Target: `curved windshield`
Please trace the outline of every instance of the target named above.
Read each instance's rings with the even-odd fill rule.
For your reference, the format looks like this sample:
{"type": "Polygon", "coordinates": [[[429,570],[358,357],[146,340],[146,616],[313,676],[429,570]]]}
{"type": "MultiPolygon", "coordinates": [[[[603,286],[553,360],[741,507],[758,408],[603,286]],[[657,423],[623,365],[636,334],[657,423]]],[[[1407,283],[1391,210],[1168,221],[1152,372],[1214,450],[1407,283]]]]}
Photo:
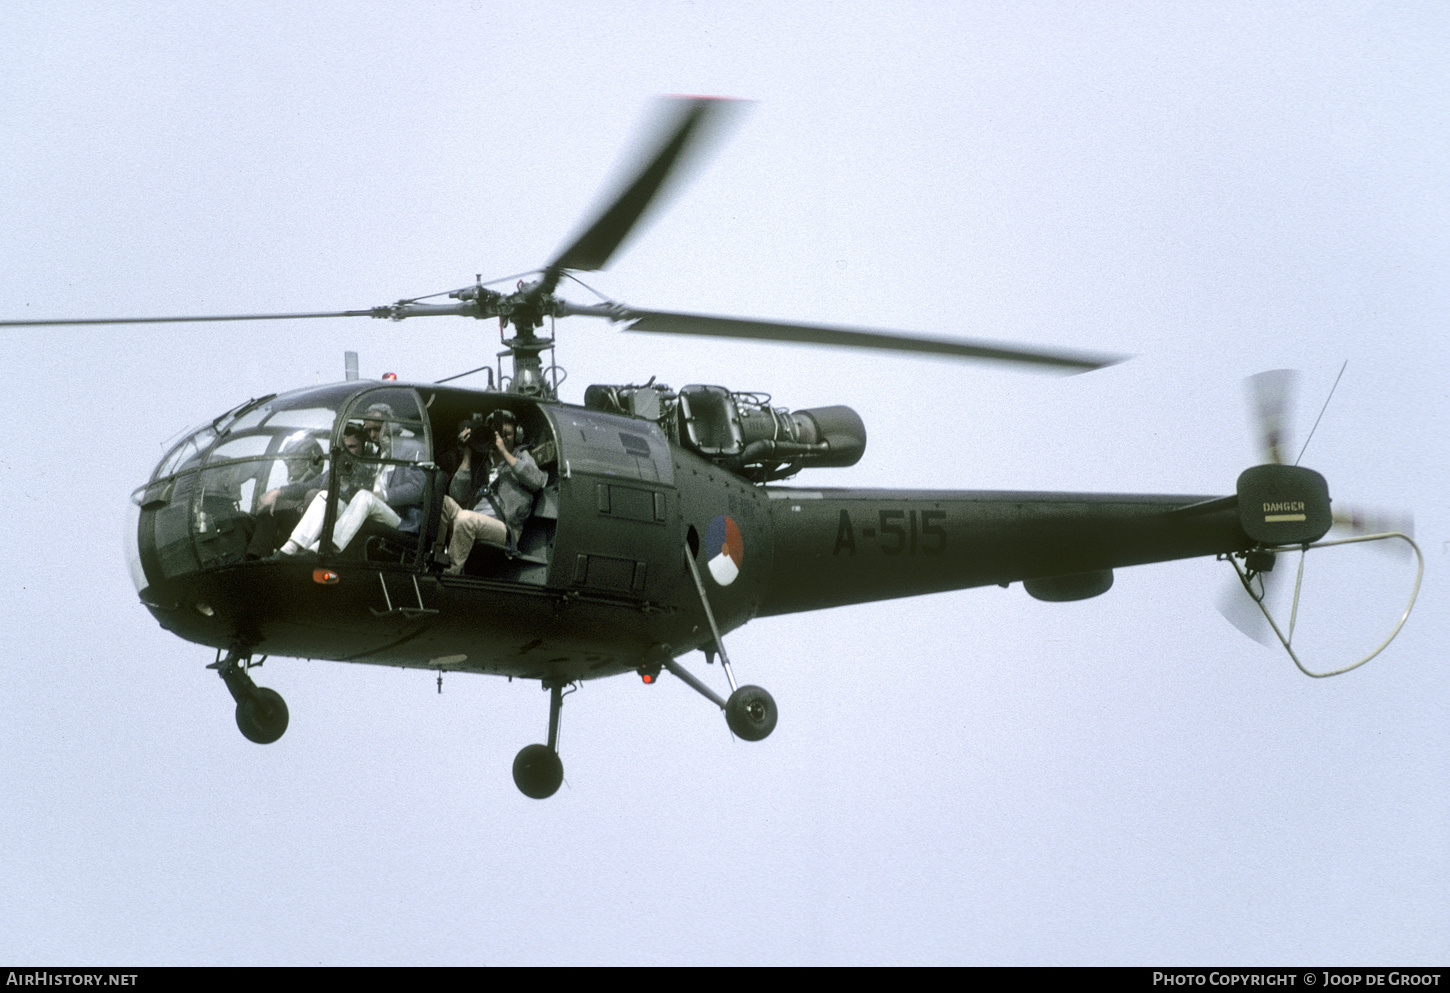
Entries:
{"type": "Polygon", "coordinates": [[[202,454],[216,438],[216,430],[209,424],[192,432],[172,449],[160,462],[153,474],[153,480],[169,476],[185,468],[194,468],[199,462],[202,454]]]}
{"type": "Polygon", "coordinates": [[[250,401],[191,433],[169,451],[156,468],[151,481],[132,497],[143,513],[139,528],[141,561],[147,572],[168,578],[203,567],[229,564],[257,556],[259,525],[264,517],[272,518],[278,491],[302,489],[297,502],[308,499],[307,482],[322,479],[319,489],[326,487],[325,477],[339,412],[359,391],[361,384],[350,383],[250,401]]]}

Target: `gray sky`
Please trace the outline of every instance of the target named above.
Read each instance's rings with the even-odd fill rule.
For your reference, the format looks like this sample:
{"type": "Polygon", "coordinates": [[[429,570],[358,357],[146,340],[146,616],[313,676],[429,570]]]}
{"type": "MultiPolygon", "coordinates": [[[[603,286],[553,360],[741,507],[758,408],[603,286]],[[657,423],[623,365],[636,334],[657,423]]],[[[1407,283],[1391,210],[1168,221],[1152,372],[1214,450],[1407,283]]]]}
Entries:
{"type": "MultiPolygon", "coordinates": [[[[1054,606],[996,587],[755,622],[728,641],[739,674],[774,693],[782,722],[766,743],[733,742],[717,712],[676,680],[592,682],[567,700],[561,741],[567,785],[543,804],[520,796],[508,775],[514,752],[546,735],[547,699],[534,685],[428,673],[277,659],[257,673],[289,701],[291,729],[267,748],[243,740],[208,651],[168,636],[136,601],[119,548],[127,500],[176,433],[254,395],[341,379],[343,349],[359,350],[364,374],[431,380],[481,364],[496,350],[494,325],[442,319],[8,331],[10,442],[0,460],[0,892],[0,960],[71,963],[1444,963],[1450,951],[1450,676],[1446,663],[1447,262],[1447,18],[1439,4],[689,4],[519,5],[465,2],[258,12],[254,5],[8,4],[0,14],[0,312],[10,318],[356,309],[524,270],[546,261],[600,196],[658,93],[717,93],[757,101],[707,167],[594,286],[638,306],[886,327],[1135,354],[1133,362],[1076,379],[832,351],[624,335],[580,318],[561,326],[570,401],[592,382],[704,382],[769,392],[792,409],[845,402],[864,415],[871,441],[860,466],[803,473],[799,484],[1223,493],[1256,457],[1241,380],[1264,368],[1301,368],[1300,443],[1344,360],[1348,369],[1303,461],[1324,473],[1337,500],[1414,512],[1427,566],[1419,607],[1398,641],[1359,672],[1316,682],[1229,627],[1213,609],[1228,567],[1202,560],[1123,571],[1104,598],[1054,606]]],[[[1302,632],[1306,654],[1330,664],[1380,640],[1411,580],[1402,560],[1320,552],[1302,632]]]]}

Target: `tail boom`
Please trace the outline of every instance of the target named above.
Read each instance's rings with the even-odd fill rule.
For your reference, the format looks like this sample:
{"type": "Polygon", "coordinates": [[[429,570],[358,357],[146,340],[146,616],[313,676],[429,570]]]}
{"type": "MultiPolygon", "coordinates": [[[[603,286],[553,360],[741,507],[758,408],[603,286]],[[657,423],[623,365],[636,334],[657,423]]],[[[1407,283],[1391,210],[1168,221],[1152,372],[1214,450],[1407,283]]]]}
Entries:
{"type": "Polygon", "coordinates": [[[805,489],[772,487],[773,575],[758,615],[780,614],[950,590],[1100,572],[1123,567],[1245,550],[1255,544],[1245,533],[1233,501],[1200,496],[972,491],[805,489]]]}

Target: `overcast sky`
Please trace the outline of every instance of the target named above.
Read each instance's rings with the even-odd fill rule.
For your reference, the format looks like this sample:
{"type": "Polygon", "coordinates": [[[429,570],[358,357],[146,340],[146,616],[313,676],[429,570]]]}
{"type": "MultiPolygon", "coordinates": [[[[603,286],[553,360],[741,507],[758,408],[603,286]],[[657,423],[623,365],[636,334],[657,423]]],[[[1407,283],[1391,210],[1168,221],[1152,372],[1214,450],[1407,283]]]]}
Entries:
{"type": "MultiPolygon", "coordinates": [[[[1051,605],[996,587],[754,622],[727,641],[739,675],[772,691],[782,717],[765,743],[733,741],[715,709],[675,679],[590,682],[566,701],[561,744],[567,784],[545,803],[521,797],[508,774],[515,751],[546,736],[547,696],[524,682],[410,671],[276,658],[255,674],[288,700],[291,728],[265,748],[243,740],[208,650],[168,636],[137,601],[120,550],[128,497],[176,434],[252,396],[341,379],[344,349],[360,351],[363,375],[431,381],[491,359],[496,326],[457,319],[7,330],[9,443],[0,457],[0,961],[43,963],[1444,963],[1450,956],[1450,673],[1446,601],[1450,166],[1446,15],[1439,4],[513,4],[462,0],[262,12],[253,4],[6,4],[0,17],[0,318],[92,317],[364,308],[538,267],[562,245],[626,159],[656,94],[707,92],[755,101],[705,168],[592,286],[643,307],[894,328],[1135,355],[1113,369],[1068,379],[952,362],[625,334],[582,318],[559,325],[570,402],[590,383],[700,382],[768,392],[790,409],[845,403],[862,413],[871,439],[858,467],[802,473],[796,484],[1220,494],[1257,458],[1242,379],[1265,368],[1300,368],[1299,445],[1345,360],[1344,377],[1305,456],[1339,501],[1413,513],[1427,564],[1418,610],[1386,653],[1350,675],[1315,681],[1227,625],[1213,608],[1230,570],[1211,559],[1125,570],[1103,598],[1051,605]]],[[[1373,648],[1394,623],[1413,574],[1405,560],[1358,552],[1311,556],[1301,644],[1325,668],[1373,648]]],[[[720,689],[725,681],[697,655],[684,660],[720,689]]]]}

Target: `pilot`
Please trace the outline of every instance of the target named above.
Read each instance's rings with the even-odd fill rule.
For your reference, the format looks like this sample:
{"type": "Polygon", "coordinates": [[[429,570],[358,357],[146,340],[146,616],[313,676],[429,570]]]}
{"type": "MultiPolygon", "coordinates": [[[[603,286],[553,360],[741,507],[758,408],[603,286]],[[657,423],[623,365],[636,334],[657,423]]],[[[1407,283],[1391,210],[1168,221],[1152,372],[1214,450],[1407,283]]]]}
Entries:
{"type": "Polygon", "coordinates": [[[544,486],[547,478],[527,450],[517,445],[518,432],[516,416],[507,410],[496,410],[480,423],[475,419],[460,425],[459,440],[466,447],[444,500],[443,520],[452,525],[453,533],[448,546],[450,565],[445,571],[453,575],[460,574],[475,540],[482,539],[501,544],[515,544],[531,512],[535,494],[544,486]]]}
{"type": "Polygon", "coordinates": [[[325,451],[316,439],[304,436],[288,442],[281,447],[281,454],[290,456],[287,466],[289,484],[306,482],[321,474],[325,451]]]}
{"type": "MultiPolygon", "coordinates": [[[[248,559],[259,559],[274,553],[280,540],[279,535],[289,533],[300,520],[303,508],[320,488],[325,488],[325,482],[319,487],[313,480],[321,473],[324,456],[323,449],[316,439],[304,435],[289,440],[281,447],[279,455],[287,456],[286,466],[288,475],[288,486],[271,490],[260,499],[257,510],[257,523],[245,554],[248,559]]],[[[355,429],[349,444],[361,453],[363,441],[362,433],[355,429]]]]}

